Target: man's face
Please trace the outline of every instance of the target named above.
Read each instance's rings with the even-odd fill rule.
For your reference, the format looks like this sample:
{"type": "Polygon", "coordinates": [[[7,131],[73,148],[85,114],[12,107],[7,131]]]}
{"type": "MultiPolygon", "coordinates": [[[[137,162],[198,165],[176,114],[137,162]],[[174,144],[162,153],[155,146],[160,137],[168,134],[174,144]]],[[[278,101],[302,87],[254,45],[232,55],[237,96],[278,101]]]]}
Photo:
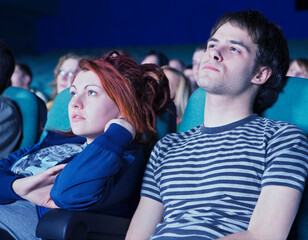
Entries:
{"type": "Polygon", "coordinates": [[[198,85],[209,93],[220,95],[225,95],[236,96],[244,93],[252,84],[251,82],[253,75],[256,57],[257,45],[253,43],[250,37],[246,31],[241,29],[235,25],[231,25],[230,23],[224,23],[208,41],[206,52],[203,54],[199,68],[198,85]]]}
{"type": "Polygon", "coordinates": [[[11,85],[14,87],[18,87],[27,89],[28,87],[28,81],[26,81],[26,76],[24,76],[24,75],[20,69],[18,65],[17,66],[16,64],[15,69],[12,75],[11,80],[11,85]]]}

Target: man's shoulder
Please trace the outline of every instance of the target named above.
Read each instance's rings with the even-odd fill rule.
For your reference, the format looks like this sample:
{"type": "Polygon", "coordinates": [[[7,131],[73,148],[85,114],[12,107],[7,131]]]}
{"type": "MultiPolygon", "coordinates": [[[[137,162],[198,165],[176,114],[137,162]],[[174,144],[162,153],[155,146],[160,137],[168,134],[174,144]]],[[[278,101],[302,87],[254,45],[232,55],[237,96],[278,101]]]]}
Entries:
{"type": "Polygon", "coordinates": [[[159,146],[178,147],[182,145],[183,144],[188,144],[199,135],[201,134],[201,126],[198,126],[184,132],[170,133],[168,134],[160,140],[159,140],[157,145],[159,146]]]}
{"type": "Polygon", "coordinates": [[[18,111],[16,106],[13,100],[7,96],[3,95],[0,95],[0,109],[1,115],[7,115],[18,114],[18,111]]]}
{"type": "Polygon", "coordinates": [[[264,132],[273,136],[278,135],[284,134],[288,133],[289,134],[305,136],[305,133],[296,125],[292,123],[282,121],[278,120],[274,120],[262,117],[259,117],[257,120],[261,127],[262,126],[264,132]]]}

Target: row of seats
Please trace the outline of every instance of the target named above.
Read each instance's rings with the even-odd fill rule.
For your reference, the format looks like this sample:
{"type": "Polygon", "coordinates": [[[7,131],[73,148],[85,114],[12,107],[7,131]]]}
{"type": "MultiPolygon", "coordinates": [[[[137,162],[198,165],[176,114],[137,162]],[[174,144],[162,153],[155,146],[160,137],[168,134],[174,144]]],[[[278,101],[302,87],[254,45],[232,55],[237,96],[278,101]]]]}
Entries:
{"type": "Polygon", "coordinates": [[[5,90],[3,94],[10,97],[16,103],[22,118],[22,138],[20,144],[17,148],[23,148],[31,146],[35,144],[39,140],[46,122],[47,117],[47,113],[46,104],[39,98],[33,93],[29,91],[22,88],[14,87],[10,87],[5,90]]]}

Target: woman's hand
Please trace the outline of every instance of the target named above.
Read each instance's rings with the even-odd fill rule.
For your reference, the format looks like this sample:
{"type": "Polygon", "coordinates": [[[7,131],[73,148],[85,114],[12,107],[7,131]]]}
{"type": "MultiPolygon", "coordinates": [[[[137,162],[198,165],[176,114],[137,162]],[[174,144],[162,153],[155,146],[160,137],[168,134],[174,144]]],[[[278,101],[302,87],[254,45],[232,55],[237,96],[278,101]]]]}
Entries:
{"type": "Polygon", "coordinates": [[[115,123],[120,125],[130,132],[132,135],[134,140],[136,133],[136,131],[133,125],[128,121],[124,119],[120,118],[118,119],[111,119],[105,126],[105,133],[106,131],[112,123],[115,123]]]}
{"type": "Polygon", "coordinates": [[[61,164],[50,168],[41,173],[31,176],[23,178],[17,179],[13,182],[12,187],[13,191],[18,195],[24,199],[29,201],[37,205],[49,208],[58,208],[50,197],[50,191],[53,186],[55,179],[59,172],[64,168],[66,164],[61,164]]]}

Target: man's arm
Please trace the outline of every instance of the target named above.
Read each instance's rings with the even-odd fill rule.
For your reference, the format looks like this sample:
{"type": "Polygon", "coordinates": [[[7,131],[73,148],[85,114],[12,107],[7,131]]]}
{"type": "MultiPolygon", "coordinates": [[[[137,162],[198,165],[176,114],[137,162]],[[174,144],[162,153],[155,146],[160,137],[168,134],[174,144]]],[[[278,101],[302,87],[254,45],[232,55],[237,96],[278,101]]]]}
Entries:
{"type": "Polygon", "coordinates": [[[126,236],[126,240],[147,240],[153,234],[158,223],[162,221],[164,209],[163,208],[163,204],[150,198],[146,197],[141,197],[138,207],[134,215],[131,223],[129,227],[128,232],[126,236]]]}
{"type": "Polygon", "coordinates": [[[286,239],[288,235],[298,209],[301,197],[301,193],[297,190],[292,188],[280,186],[267,186],[263,187],[257,203],[251,218],[247,231],[233,234],[224,237],[220,240],[232,240],[234,239],[239,240],[243,239],[247,240],[251,239],[262,240],[267,239],[276,240],[286,239]]]}

